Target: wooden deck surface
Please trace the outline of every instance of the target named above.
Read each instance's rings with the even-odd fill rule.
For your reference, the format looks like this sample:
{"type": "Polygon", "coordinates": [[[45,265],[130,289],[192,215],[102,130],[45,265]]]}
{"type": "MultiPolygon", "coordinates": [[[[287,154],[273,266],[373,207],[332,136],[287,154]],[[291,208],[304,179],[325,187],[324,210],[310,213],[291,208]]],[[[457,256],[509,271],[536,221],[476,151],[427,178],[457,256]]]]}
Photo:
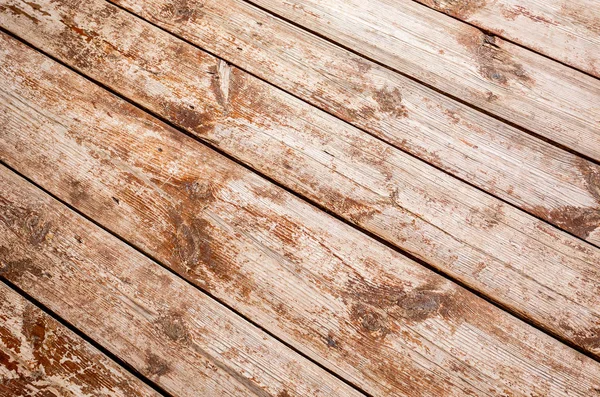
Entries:
{"type": "Polygon", "coordinates": [[[0,0],[0,396],[492,396],[517,397],[567,396],[600,397],[600,9],[594,0],[372,0],[0,0]]]}

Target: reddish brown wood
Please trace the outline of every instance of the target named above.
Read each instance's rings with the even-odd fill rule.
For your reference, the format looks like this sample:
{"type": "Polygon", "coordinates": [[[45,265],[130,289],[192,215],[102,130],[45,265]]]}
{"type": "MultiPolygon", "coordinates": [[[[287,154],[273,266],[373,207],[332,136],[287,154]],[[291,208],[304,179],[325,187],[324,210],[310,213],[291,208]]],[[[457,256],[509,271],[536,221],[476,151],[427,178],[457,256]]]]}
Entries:
{"type": "MultiPolygon", "coordinates": [[[[109,397],[158,396],[152,389],[75,334],[1,282],[0,283],[0,395],[8,397],[29,396],[62,396],[66,397],[87,396],[105,396],[109,397]]],[[[3,244],[0,249],[0,269],[5,269],[9,248],[3,244]]],[[[26,269],[27,263],[13,264],[26,269]]],[[[3,206],[0,222],[5,219],[3,206]]],[[[4,242],[8,236],[2,234],[4,242]]],[[[3,183],[3,189],[9,188],[3,183]]]]}
{"type": "MultiPolygon", "coordinates": [[[[0,274],[74,325],[108,350],[175,396],[357,396],[363,395],[337,379],[116,238],[71,211],[0,165],[0,237],[0,274]]],[[[53,322],[42,323],[25,311],[22,324],[8,325],[11,330],[23,329],[16,337],[22,340],[20,347],[15,345],[6,368],[14,370],[9,379],[17,378],[16,387],[25,386],[23,380],[32,382],[31,389],[39,386],[41,395],[114,395],[133,396],[150,394],[123,375],[119,370],[97,354],[91,358],[77,352],[77,345],[69,346],[69,339],[53,332],[53,322]],[[22,366],[30,368],[30,378],[16,377],[14,371],[25,376],[22,366]],[[33,344],[33,361],[30,360],[29,344],[33,344]]],[[[4,328],[0,325],[3,344],[13,344],[14,339],[4,339],[4,328]]]]}
{"type": "MultiPolygon", "coordinates": [[[[493,394],[534,395],[591,395],[600,385],[600,365],[426,269],[307,204],[121,100],[10,38],[2,36],[0,94],[5,134],[0,151],[5,162],[133,244],[336,373],[372,394],[464,396],[493,394]]],[[[190,294],[179,284],[170,291],[141,270],[128,280],[143,280],[142,289],[161,290],[168,301],[179,302],[190,294]]],[[[118,276],[139,260],[131,251],[112,250],[107,254],[118,276]]],[[[183,387],[179,372],[160,374],[159,379],[168,388],[183,387]]],[[[27,272],[21,284],[26,290],[45,286],[33,272],[27,272]]],[[[36,241],[46,242],[44,223],[37,223],[31,232],[36,241]]],[[[134,354],[136,368],[145,368],[145,353],[134,354]]],[[[28,198],[29,193],[8,201],[14,204],[28,198]]],[[[107,277],[103,272],[88,271],[94,277],[107,277]]],[[[228,71],[217,68],[215,72],[225,76],[228,71]]],[[[260,361],[257,371],[270,360],[260,361]]],[[[52,277],[56,284],[64,277],[52,277]]],[[[168,349],[181,346],[169,343],[168,349]]]]}
{"type": "MultiPolygon", "coordinates": [[[[596,355],[600,346],[596,337],[600,327],[598,286],[600,277],[595,264],[600,262],[600,251],[442,173],[222,61],[196,49],[105,2],[88,2],[86,6],[60,2],[36,11],[40,22],[25,25],[23,20],[4,17],[17,32],[79,69],[286,186],[420,258],[553,333],[596,355]]],[[[528,153],[544,166],[533,170],[536,183],[527,190],[541,195],[536,199],[528,196],[527,201],[549,202],[547,207],[537,206],[536,212],[593,241],[598,237],[596,196],[600,169],[589,162],[546,145],[528,153]],[[552,206],[555,197],[579,197],[583,206],[552,206]]],[[[515,182],[521,179],[522,160],[506,162],[506,174],[513,173],[515,182]]],[[[496,146],[488,146],[487,135],[479,143],[483,150],[496,151],[496,146]]],[[[520,141],[510,143],[506,150],[519,149],[520,141]]],[[[202,21],[209,19],[205,6],[202,21]]],[[[496,173],[490,181],[503,180],[496,173]]],[[[270,20],[259,20],[263,28],[270,20]]],[[[528,179],[520,183],[527,185],[534,181],[528,179]]]]}

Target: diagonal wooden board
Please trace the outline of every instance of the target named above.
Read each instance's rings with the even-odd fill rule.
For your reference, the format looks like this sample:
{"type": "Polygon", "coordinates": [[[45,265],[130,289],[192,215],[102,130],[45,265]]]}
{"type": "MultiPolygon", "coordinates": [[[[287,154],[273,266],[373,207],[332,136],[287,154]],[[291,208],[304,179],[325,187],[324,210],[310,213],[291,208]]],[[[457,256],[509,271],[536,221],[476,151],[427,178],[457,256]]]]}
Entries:
{"type": "MultiPolygon", "coordinates": [[[[597,336],[600,325],[598,287],[600,278],[596,265],[600,260],[599,251],[475,190],[332,118],[225,63],[193,48],[105,3],[98,3],[59,15],[57,8],[40,9],[62,21],[77,18],[77,24],[55,29],[59,35],[78,29],[97,39],[82,40],[79,33],[56,41],[74,50],[66,54],[44,42],[50,48],[75,66],[154,112],[174,122],[265,174],[343,217],[365,228],[440,269],[528,319],[597,356],[600,342],[597,336]],[[102,19],[103,30],[94,31],[94,15],[112,15],[102,19]],[[108,48],[122,48],[121,52],[104,52],[108,48]]],[[[598,169],[588,168],[590,191],[597,185],[598,169]]],[[[52,43],[51,27],[41,33],[33,28],[40,38],[48,34],[52,43]]]]}
{"type": "MultiPolygon", "coordinates": [[[[349,227],[150,116],[3,34],[0,47],[2,138],[0,150],[3,161],[136,246],[323,365],[371,394],[464,396],[509,393],[515,395],[594,395],[600,386],[600,364],[562,344],[463,289],[349,227]]],[[[107,280],[124,273],[127,280],[144,280],[142,291],[151,290],[144,298],[131,294],[129,300],[153,301],[158,294],[168,301],[156,305],[165,308],[169,302],[188,302],[191,287],[172,281],[165,288],[155,276],[145,274],[152,266],[133,266],[144,259],[130,250],[107,248],[99,243],[108,237],[98,231],[95,258],[100,264],[85,274],[107,280]],[[115,272],[99,271],[119,265],[115,272]],[[101,258],[117,258],[106,265],[101,258]]],[[[12,272],[4,270],[3,275],[38,299],[49,302],[58,298],[65,276],[46,278],[37,271],[12,272]]],[[[49,257],[58,236],[48,240],[44,225],[68,224],[66,218],[50,222],[38,222],[30,231],[42,241],[37,249],[20,249],[19,254],[33,254],[46,246],[49,257]]],[[[3,181],[10,195],[19,194],[11,203],[26,203],[36,195],[3,181]]],[[[180,385],[180,372],[168,371],[157,379],[168,390],[180,385]]],[[[99,296],[128,308],[132,306],[115,293],[94,293],[93,307],[99,296]]],[[[132,366],[146,368],[147,352],[132,349],[132,366]]],[[[144,324],[110,332],[111,340],[95,336],[110,347],[123,340],[114,337],[144,324]]],[[[91,322],[86,330],[102,329],[105,319],[99,322],[79,312],[78,320],[91,322]]],[[[170,343],[156,348],[159,356],[167,356],[174,349],[187,347],[170,343]]],[[[97,283],[72,281],[81,287],[71,296],[75,299],[97,283]]],[[[22,230],[23,216],[14,216],[13,232],[22,230]]],[[[54,262],[58,270],[69,265],[60,255],[54,262]]],[[[233,334],[246,332],[236,325],[224,328],[233,334]]],[[[70,233],[63,238],[78,247],[75,234],[70,233]]],[[[36,211],[37,218],[55,212],[44,209],[36,211]]],[[[271,359],[257,362],[258,373],[271,359]]],[[[9,243],[26,243],[32,239],[18,238],[9,243]]],[[[194,335],[200,338],[210,324],[194,335]]],[[[289,368],[275,361],[274,368],[289,368]]],[[[195,318],[221,318],[224,314],[195,318]]],[[[187,307],[201,298],[195,295],[187,307]]],[[[145,324],[148,334],[156,329],[145,324]]]]}
{"type": "MultiPolygon", "coordinates": [[[[297,29],[241,1],[204,2],[201,23],[180,19],[164,26],[215,53],[355,125],[368,131],[379,138],[487,191],[590,242],[600,245],[600,197],[592,182],[599,167],[452,100],[408,79],[297,29]]],[[[114,50],[127,41],[123,35],[115,35],[119,27],[99,20],[95,10],[112,10],[98,1],[83,6],[66,1],[56,2],[37,0],[25,4],[12,0],[5,3],[14,10],[0,13],[0,22],[5,28],[126,95],[130,86],[137,88],[135,99],[144,103],[140,88],[133,80],[156,80],[152,85],[176,91],[193,88],[193,81],[178,79],[175,85],[166,88],[161,76],[179,75],[191,67],[174,62],[166,69],[164,61],[158,62],[152,50],[129,57],[114,50]],[[151,64],[161,70],[161,75],[147,73],[130,76],[115,84],[116,67],[113,60],[118,60],[119,70],[151,64]],[[95,58],[94,64],[85,61],[90,56],[95,58]],[[110,42],[115,48],[105,46],[110,42]]],[[[179,93],[168,99],[164,110],[184,108],[186,113],[194,113],[179,93]]],[[[164,92],[150,91],[147,95],[164,96],[164,92]]],[[[187,93],[186,102],[198,101],[187,93]]]]}
{"type": "MultiPolygon", "coordinates": [[[[151,388],[118,365],[67,328],[25,299],[0,281],[0,396],[53,396],[76,397],[83,396],[96,397],[103,396],[108,397],[159,396],[151,388]]],[[[0,267],[4,268],[8,253],[4,241],[0,253],[0,267]]],[[[5,208],[0,209],[0,223],[4,221],[5,208]]]]}
{"type": "MultiPolygon", "coordinates": [[[[43,303],[141,373],[174,395],[205,396],[301,396],[362,395],[252,325],[181,279],[45,194],[4,167],[0,166],[0,182],[3,188],[0,198],[0,233],[3,237],[0,246],[1,275],[43,303]]],[[[77,378],[77,368],[64,363],[63,372],[77,378]]],[[[64,351],[56,351],[50,359],[69,360],[64,351]]],[[[14,352],[21,359],[27,359],[27,350],[14,352]]],[[[50,376],[54,367],[46,366],[46,375],[50,376]]],[[[102,390],[100,383],[96,387],[99,394],[102,390]]]]}
{"type": "MultiPolygon", "coordinates": [[[[587,75],[514,44],[484,33],[476,28],[410,0],[286,0],[255,0],[251,2],[393,69],[409,75],[450,95],[596,160],[600,162],[600,80],[587,75]]],[[[168,11],[179,9],[186,20],[186,10],[194,10],[194,2],[166,0],[114,0],[151,20],[163,19],[167,24],[182,18],[168,11]]]]}
{"type": "Polygon", "coordinates": [[[595,0],[479,0],[415,0],[434,9],[475,25],[487,31],[511,40],[592,75],[600,78],[600,3],[595,0]]]}

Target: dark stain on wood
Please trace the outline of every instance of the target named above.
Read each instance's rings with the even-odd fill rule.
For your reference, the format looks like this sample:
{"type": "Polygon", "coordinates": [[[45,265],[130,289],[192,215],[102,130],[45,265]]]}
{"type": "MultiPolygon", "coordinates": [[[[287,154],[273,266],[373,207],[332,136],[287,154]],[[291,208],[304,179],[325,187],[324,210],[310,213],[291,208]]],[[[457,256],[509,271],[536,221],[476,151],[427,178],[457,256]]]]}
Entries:
{"type": "Polygon", "coordinates": [[[338,348],[338,343],[336,340],[335,336],[332,331],[329,331],[326,337],[326,343],[328,347],[333,348],[338,348]]]}
{"type": "Polygon", "coordinates": [[[415,323],[424,321],[435,316],[439,316],[450,321],[462,318],[462,307],[456,302],[452,293],[448,294],[441,289],[444,281],[441,277],[432,275],[427,282],[414,288],[409,287],[399,283],[375,285],[365,280],[358,282],[352,282],[347,286],[350,296],[362,305],[369,305],[405,322],[415,323]]]}
{"type": "Polygon", "coordinates": [[[583,239],[588,238],[590,234],[600,227],[600,171],[599,167],[584,159],[578,158],[576,165],[585,181],[585,185],[590,195],[596,200],[596,206],[588,207],[583,207],[565,206],[551,209],[541,206],[535,206],[526,209],[540,217],[546,219],[560,228],[566,230],[583,239]]]}
{"type": "Polygon", "coordinates": [[[175,342],[187,342],[190,338],[190,334],[188,330],[182,315],[175,311],[160,316],[157,322],[161,330],[166,334],[168,338],[175,342]]]}
{"type": "Polygon", "coordinates": [[[404,118],[408,116],[408,111],[406,107],[402,102],[402,96],[399,89],[395,87],[391,90],[385,88],[377,90],[374,94],[374,98],[377,102],[381,111],[389,114],[398,118],[404,118]]]}
{"type": "Polygon", "coordinates": [[[554,224],[560,228],[566,230],[583,239],[585,239],[595,230],[600,226],[600,210],[596,208],[570,207],[566,206],[550,209],[540,206],[535,206],[527,209],[532,213],[554,224]]]}
{"type": "Polygon", "coordinates": [[[559,325],[568,332],[574,342],[579,346],[583,346],[587,349],[593,352],[600,352],[600,326],[596,328],[584,330],[574,328],[568,323],[564,320],[562,320],[559,325]]]}
{"type": "Polygon", "coordinates": [[[155,354],[150,351],[146,351],[146,370],[148,374],[152,377],[160,377],[165,375],[172,371],[167,361],[155,354]]]}
{"type": "Polygon", "coordinates": [[[466,48],[473,55],[479,66],[478,69],[480,75],[489,81],[502,86],[508,86],[513,81],[519,82],[527,87],[531,87],[535,82],[532,77],[528,75],[523,66],[512,58],[512,55],[500,47],[496,42],[495,36],[485,34],[475,29],[468,28],[458,37],[458,42],[466,48]]]}
{"type": "Polygon", "coordinates": [[[4,13],[8,11],[14,15],[18,16],[22,16],[30,20],[36,24],[41,23],[38,19],[31,15],[26,12],[20,8],[16,6],[12,5],[8,5],[6,6],[0,6],[0,12],[4,13]]]}
{"type": "Polygon", "coordinates": [[[41,6],[40,5],[33,2],[25,1],[22,2],[28,5],[37,12],[38,12],[44,16],[50,16],[51,14],[43,10],[41,6]]]}

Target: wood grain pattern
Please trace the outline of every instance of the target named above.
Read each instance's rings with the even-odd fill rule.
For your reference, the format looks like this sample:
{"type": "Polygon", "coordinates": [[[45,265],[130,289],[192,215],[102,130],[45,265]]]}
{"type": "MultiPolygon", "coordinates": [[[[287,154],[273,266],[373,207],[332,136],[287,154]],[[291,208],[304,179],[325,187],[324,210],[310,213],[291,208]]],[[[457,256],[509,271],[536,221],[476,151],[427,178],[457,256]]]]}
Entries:
{"type": "MultiPolygon", "coordinates": [[[[204,2],[201,18],[177,18],[175,8],[150,9],[150,14],[161,16],[165,27],[214,52],[285,89],[366,130],[389,143],[476,185],[592,243],[600,244],[600,197],[589,176],[599,172],[599,167],[451,100],[406,78],[342,50],[241,2],[224,0],[204,2]]],[[[189,95],[196,87],[196,80],[192,58],[170,63],[157,57],[155,52],[168,51],[170,60],[179,56],[166,45],[157,51],[150,45],[132,44],[143,27],[120,33],[118,23],[106,24],[101,16],[108,12],[116,21],[130,19],[101,3],[53,2],[34,0],[29,5],[7,0],[6,4],[19,9],[19,13],[5,12],[0,15],[0,22],[4,27],[76,68],[158,113],[172,115],[174,109],[190,114],[198,99],[189,95]],[[138,71],[135,75],[125,74],[130,67],[138,71]],[[114,49],[129,48],[124,53],[114,49]]],[[[147,33],[160,42],[164,34],[152,30],[147,33]]],[[[179,125],[195,129],[183,120],[179,125]]]]}
{"type": "MultiPolygon", "coordinates": [[[[62,396],[66,397],[87,396],[119,396],[123,397],[144,396],[159,396],[153,390],[72,332],[0,281],[0,396],[62,396]]],[[[7,247],[3,243],[0,255],[0,267],[4,268],[7,247]]]]}
{"type": "Polygon", "coordinates": [[[432,8],[473,24],[487,31],[511,40],[600,78],[600,2],[593,0],[445,0],[415,0],[432,8]]]}
{"type": "MultiPolygon", "coordinates": [[[[596,264],[600,262],[599,250],[562,233],[408,156],[240,71],[159,31],[104,3],[97,6],[77,6],[78,14],[59,14],[53,18],[65,20],[77,19],[76,28],[97,39],[82,40],[79,32],[56,41],[72,51],[70,55],[48,46],[60,56],[101,81],[192,132],[283,184],[439,268],[497,301],[597,356],[600,348],[599,332],[600,278],[596,264]],[[103,30],[94,30],[96,15],[110,15],[111,24],[102,23],[103,30]],[[106,52],[105,48],[118,48],[124,53],[106,52]]],[[[599,171],[588,163],[581,162],[578,169],[592,194],[597,194],[599,171]]],[[[41,33],[32,26],[32,37],[52,35],[49,27],[41,33]]],[[[66,35],[74,29],[67,26],[54,30],[66,35]]],[[[587,222],[571,223],[583,232],[587,222]]],[[[60,11],[46,7],[47,13],[55,15],[60,11]]],[[[590,230],[597,226],[589,222],[590,230]]]]}
{"type": "MultiPolygon", "coordinates": [[[[0,168],[0,182],[3,188],[0,198],[0,233],[3,237],[0,245],[1,275],[45,304],[113,353],[175,396],[357,396],[362,395],[250,324],[185,282],[120,241],[74,213],[5,168],[0,168]]],[[[77,367],[69,365],[68,356],[59,350],[48,350],[50,362],[40,370],[52,377],[56,364],[53,360],[62,360],[62,371],[77,380],[77,367]]],[[[102,393],[104,383],[108,388],[111,383],[98,376],[97,385],[91,390],[96,396],[102,393]]],[[[23,332],[42,332],[35,322],[23,332]]],[[[16,354],[23,359],[27,358],[27,349],[23,346],[16,354]]],[[[88,370],[84,367],[80,372],[92,376],[94,368],[88,370]]],[[[110,366],[104,369],[104,377],[110,376],[110,366]]],[[[133,385],[123,384],[123,388],[130,390],[133,385]]],[[[132,391],[123,395],[141,395],[132,391]]]]}
{"type": "MultiPolygon", "coordinates": [[[[516,395],[572,395],[588,396],[600,393],[600,364],[569,348],[461,288],[307,204],[126,103],[111,96],[89,82],[9,38],[2,36],[0,62],[3,130],[0,152],[4,161],[187,278],[297,348],[371,394],[415,396],[516,395]]],[[[144,279],[144,285],[161,289],[173,301],[182,301],[189,292],[165,291],[158,281],[141,274],[130,279],[144,279]]],[[[124,251],[115,262],[117,275],[133,266],[127,258],[136,256],[124,251]]],[[[24,290],[49,283],[34,282],[35,272],[26,272],[24,290]]],[[[42,223],[31,231],[33,236],[41,236],[42,223]]],[[[109,258],[122,251],[110,250],[109,258]]]]}
{"type": "MultiPolygon", "coordinates": [[[[600,80],[594,78],[494,36],[490,36],[475,28],[409,0],[379,0],[366,2],[361,0],[256,0],[252,2],[392,68],[412,76],[445,92],[596,160],[600,162],[600,80]]],[[[148,9],[142,14],[150,19],[149,10],[158,8],[170,0],[116,0],[120,4],[125,4],[133,9],[148,9]]],[[[183,9],[178,2],[171,2],[173,8],[183,9]]]]}

